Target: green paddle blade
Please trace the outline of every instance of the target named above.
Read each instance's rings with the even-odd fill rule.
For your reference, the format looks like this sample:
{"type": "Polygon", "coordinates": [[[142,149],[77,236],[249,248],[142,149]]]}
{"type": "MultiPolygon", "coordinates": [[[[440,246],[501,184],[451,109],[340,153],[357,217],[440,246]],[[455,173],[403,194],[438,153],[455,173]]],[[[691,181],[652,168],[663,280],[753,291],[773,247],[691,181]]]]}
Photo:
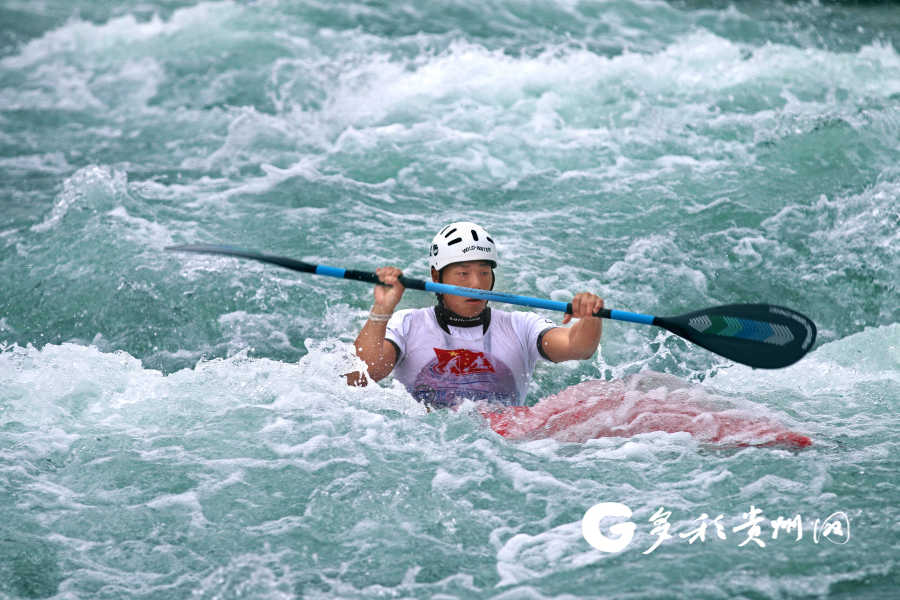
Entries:
{"type": "Polygon", "coordinates": [[[788,308],[766,304],[735,304],[714,307],[674,317],[655,318],[654,323],[710,351],[740,363],[756,368],[780,368],[793,364],[805,355],[813,346],[816,336],[816,326],[808,317],[788,308]]]}

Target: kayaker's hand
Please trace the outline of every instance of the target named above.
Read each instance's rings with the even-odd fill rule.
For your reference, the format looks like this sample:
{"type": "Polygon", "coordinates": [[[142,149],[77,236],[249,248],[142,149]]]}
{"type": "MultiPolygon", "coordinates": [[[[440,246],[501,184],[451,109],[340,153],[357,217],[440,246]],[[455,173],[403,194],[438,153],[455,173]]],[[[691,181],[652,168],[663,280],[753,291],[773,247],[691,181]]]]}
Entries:
{"type": "Polygon", "coordinates": [[[373,312],[381,314],[391,314],[401,299],[405,289],[398,279],[402,274],[402,271],[395,267],[389,266],[376,269],[376,273],[382,283],[387,285],[375,285],[374,291],[375,304],[373,308],[373,312]]]}
{"type": "Polygon", "coordinates": [[[595,294],[588,292],[582,292],[575,295],[572,301],[573,312],[564,316],[562,323],[567,324],[574,318],[580,319],[592,317],[594,313],[603,308],[603,299],[595,294]]]}

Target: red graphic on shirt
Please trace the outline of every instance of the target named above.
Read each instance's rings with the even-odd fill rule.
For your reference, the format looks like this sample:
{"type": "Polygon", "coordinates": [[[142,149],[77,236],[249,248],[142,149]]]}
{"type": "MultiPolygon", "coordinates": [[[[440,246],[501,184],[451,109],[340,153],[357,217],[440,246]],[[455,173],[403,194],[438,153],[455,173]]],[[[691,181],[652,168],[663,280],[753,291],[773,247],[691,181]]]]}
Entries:
{"type": "Polygon", "coordinates": [[[441,373],[450,373],[456,375],[461,375],[481,373],[495,373],[494,367],[483,352],[472,351],[465,349],[461,349],[449,350],[434,348],[438,361],[434,368],[435,371],[441,373]]]}

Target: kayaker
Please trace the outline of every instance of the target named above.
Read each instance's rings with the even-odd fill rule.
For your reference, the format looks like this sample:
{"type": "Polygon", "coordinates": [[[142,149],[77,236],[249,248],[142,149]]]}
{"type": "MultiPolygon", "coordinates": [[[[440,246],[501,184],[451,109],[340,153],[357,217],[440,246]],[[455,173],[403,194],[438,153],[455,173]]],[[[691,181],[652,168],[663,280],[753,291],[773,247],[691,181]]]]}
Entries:
{"type": "MultiPolygon", "coordinates": [[[[356,354],[366,363],[368,378],[377,381],[392,373],[417,400],[431,406],[454,406],[466,399],[491,401],[507,405],[523,405],[531,376],[538,359],[555,362],[590,359],[598,349],[602,331],[602,319],[593,317],[593,313],[603,307],[603,299],[590,292],[578,293],[572,300],[573,314],[564,316],[563,325],[576,318],[574,326],[564,328],[533,312],[499,310],[488,307],[486,301],[439,293],[435,307],[394,311],[406,289],[397,279],[403,272],[392,265],[375,270],[379,278],[386,286],[374,286],[374,303],[368,318],[355,341],[356,354]]],[[[432,281],[479,289],[493,289],[498,258],[497,246],[486,230],[472,222],[455,222],[441,229],[433,238],[429,254],[432,281]]],[[[367,385],[367,376],[358,372],[347,375],[350,385],[367,385]]]]}

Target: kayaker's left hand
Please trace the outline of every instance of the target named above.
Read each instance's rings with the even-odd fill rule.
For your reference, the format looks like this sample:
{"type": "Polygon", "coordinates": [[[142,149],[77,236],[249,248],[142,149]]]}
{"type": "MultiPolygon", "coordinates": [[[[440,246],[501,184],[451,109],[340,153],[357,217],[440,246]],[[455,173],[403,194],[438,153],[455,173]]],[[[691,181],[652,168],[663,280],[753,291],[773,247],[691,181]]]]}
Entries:
{"type": "Polygon", "coordinates": [[[603,299],[595,294],[588,292],[582,292],[575,295],[572,301],[573,312],[564,316],[562,323],[567,324],[574,318],[580,319],[592,317],[594,313],[603,308],[603,299]]]}

